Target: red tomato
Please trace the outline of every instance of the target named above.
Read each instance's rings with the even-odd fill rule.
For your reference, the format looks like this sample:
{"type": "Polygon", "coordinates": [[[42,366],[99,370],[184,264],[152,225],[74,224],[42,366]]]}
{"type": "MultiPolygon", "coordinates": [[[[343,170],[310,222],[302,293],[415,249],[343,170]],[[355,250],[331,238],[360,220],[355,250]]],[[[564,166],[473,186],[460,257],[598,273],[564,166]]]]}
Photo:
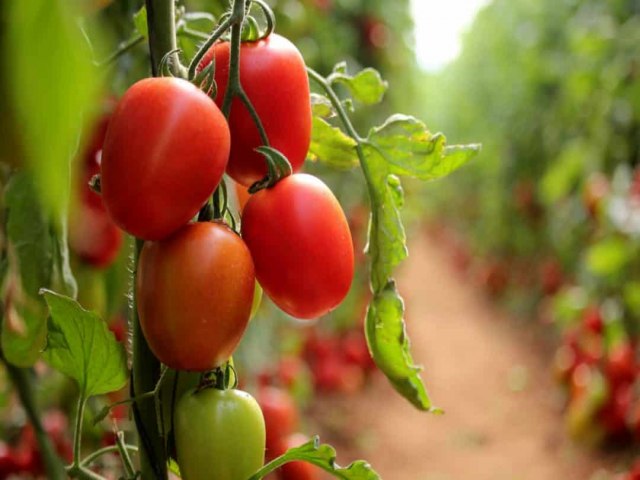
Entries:
{"type": "Polygon", "coordinates": [[[131,86],[117,105],[108,127],[102,157],[102,194],[106,207],[117,224],[131,234],[146,240],[158,240],[166,237],[188,222],[198,211],[220,182],[228,159],[230,144],[229,130],[225,118],[207,95],[185,80],[164,77],[144,79],[131,86]]]}
{"type": "Polygon", "coordinates": [[[203,371],[217,367],[229,358],[243,335],[249,319],[254,291],[254,268],[249,251],[241,238],[225,225],[218,223],[191,223],[163,241],[145,243],[141,253],[136,280],[136,288],[141,328],[151,349],[158,359],[170,367],[178,370],[203,371]]]}
{"type": "MultiPolygon", "coordinates": [[[[240,77],[242,85],[260,118],[271,146],[283,153],[288,159],[295,173],[300,169],[308,152],[311,134],[311,112],[309,83],[303,58],[295,46],[287,39],[275,33],[263,40],[243,43],[241,48],[240,77]]],[[[249,186],[267,174],[265,158],[253,149],[262,145],[258,130],[245,106],[236,97],[232,104],[229,119],[231,135],[231,150],[227,172],[236,182],[249,186]]],[[[213,46],[201,61],[200,68],[204,68],[215,55],[215,79],[218,89],[216,102],[221,108],[227,87],[229,71],[230,43],[221,41],[213,46]]]]}
{"type": "Polygon", "coordinates": [[[352,240],[347,221],[338,201],[327,186],[317,178],[306,174],[296,174],[285,178],[269,189],[259,191],[250,198],[244,209],[242,225],[242,234],[252,254],[256,268],[256,275],[264,290],[277,306],[294,317],[308,319],[320,317],[339,305],[349,291],[354,273],[354,256],[352,240]]]}
{"type": "Polygon", "coordinates": [[[637,368],[635,351],[631,343],[625,342],[614,347],[608,355],[606,365],[607,376],[612,384],[616,385],[633,382],[636,376],[637,368]]]}
{"type": "Polygon", "coordinates": [[[257,399],[264,416],[266,428],[266,438],[267,456],[273,459],[273,454],[277,447],[279,442],[294,431],[297,427],[298,423],[298,417],[297,408],[293,399],[286,391],[275,387],[263,387],[260,391],[257,399]]]}
{"type": "Polygon", "coordinates": [[[85,148],[81,161],[77,165],[80,171],[73,181],[77,193],[71,205],[69,217],[69,244],[74,253],[83,261],[95,267],[101,268],[110,265],[117,256],[122,243],[122,232],[115,224],[107,212],[100,195],[90,188],[89,183],[92,177],[100,172],[100,163],[102,148],[109,117],[105,115],[97,124],[85,148]]]}

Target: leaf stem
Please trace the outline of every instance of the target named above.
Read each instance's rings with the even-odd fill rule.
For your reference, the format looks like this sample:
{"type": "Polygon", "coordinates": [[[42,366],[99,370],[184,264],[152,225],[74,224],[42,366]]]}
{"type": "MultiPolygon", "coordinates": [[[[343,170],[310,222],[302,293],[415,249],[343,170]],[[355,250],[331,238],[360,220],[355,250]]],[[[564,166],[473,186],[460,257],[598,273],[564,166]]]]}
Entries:
{"type": "Polygon", "coordinates": [[[139,44],[144,40],[143,36],[139,34],[132,35],[132,37],[125,41],[121,42],[117,49],[110,55],[106,58],[100,61],[95,61],[94,64],[97,67],[104,67],[109,65],[133,48],[139,44]]]}
{"type": "Polygon", "coordinates": [[[116,435],[116,446],[120,455],[128,479],[135,478],[136,472],[135,468],[131,459],[128,452],[124,437],[124,433],[122,431],[118,431],[116,435]]]}
{"type": "Polygon", "coordinates": [[[367,163],[363,148],[363,145],[367,143],[366,139],[361,137],[356,130],[338,96],[332,87],[331,82],[323,77],[317,72],[311,68],[307,67],[308,76],[320,86],[326,94],[336,111],[348,135],[351,136],[356,143],[356,151],[363,174],[365,178],[370,199],[372,203],[372,220],[376,221],[377,207],[380,203],[377,193],[373,187],[374,179],[367,163]]]}
{"type": "MultiPolygon", "coordinates": [[[[111,445],[100,449],[93,452],[80,462],[80,467],[85,467],[93,462],[103,455],[110,453],[120,452],[120,447],[117,445],[111,445]]],[[[126,450],[135,452],[139,451],[137,446],[125,444],[124,446],[126,450]]]]}
{"type": "Polygon", "coordinates": [[[82,429],[84,414],[86,403],[86,398],[83,391],[82,393],[81,391],[78,401],[74,431],[73,454],[73,466],[77,467],[80,466],[81,445],[82,433],[82,429]]]}

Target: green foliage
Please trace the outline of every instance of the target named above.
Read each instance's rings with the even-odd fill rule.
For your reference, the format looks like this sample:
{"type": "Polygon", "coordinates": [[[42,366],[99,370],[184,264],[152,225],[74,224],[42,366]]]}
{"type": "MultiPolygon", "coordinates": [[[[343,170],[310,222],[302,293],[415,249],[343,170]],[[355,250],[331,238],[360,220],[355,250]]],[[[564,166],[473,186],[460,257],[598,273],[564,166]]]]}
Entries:
{"type": "Polygon", "coordinates": [[[96,97],[101,89],[101,77],[91,62],[91,52],[75,20],[79,12],[73,8],[76,3],[63,0],[11,0],[6,6],[8,13],[4,60],[4,71],[10,72],[8,80],[8,89],[20,128],[21,138],[26,162],[33,173],[44,207],[56,216],[63,215],[68,197],[69,179],[69,161],[77,147],[83,116],[89,113],[96,97]]]}
{"type": "Polygon", "coordinates": [[[367,462],[360,460],[356,461],[345,467],[340,467],[336,462],[336,452],[334,448],[327,444],[320,444],[318,436],[304,444],[298,447],[289,449],[286,453],[269,463],[248,480],[258,480],[264,477],[284,464],[293,461],[303,461],[311,463],[330,473],[333,477],[345,480],[377,480],[381,478],[367,462]]]}
{"type": "Polygon", "coordinates": [[[345,86],[352,97],[358,101],[365,105],[373,105],[379,103],[382,99],[388,87],[387,82],[383,81],[378,71],[372,68],[365,68],[353,76],[346,74],[346,63],[341,63],[334,67],[334,71],[331,77],[334,82],[345,86]]]}
{"type": "MultiPolygon", "coordinates": [[[[364,173],[371,206],[368,242],[366,250],[371,260],[370,281],[373,298],[368,308],[365,327],[368,345],[375,361],[394,387],[418,409],[435,412],[420,376],[420,368],[415,366],[410,351],[410,343],[405,329],[403,301],[396,288],[393,278],[394,269],[408,256],[405,231],[400,214],[404,199],[400,176],[426,180],[441,178],[453,172],[469,161],[480,150],[478,145],[446,147],[444,135],[438,134],[432,135],[423,123],[412,117],[404,115],[393,115],[380,126],[371,129],[367,138],[359,138],[348,118],[344,104],[333,89],[333,85],[346,83],[348,92],[355,97],[366,98],[367,102],[380,101],[386,85],[378,75],[369,69],[350,77],[346,72],[346,65],[339,63],[325,80],[313,71],[310,75],[325,91],[350,137],[326,123],[326,137],[332,140],[345,135],[354,142],[351,154],[356,154],[364,173]],[[374,96],[364,92],[377,90],[374,96]],[[378,85],[380,89],[371,88],[372,84],[378,85]]],[[[343,151],[348,153],[349,145],[344,145],[343,151]]],[[[325,122],[316,116],[313,120],[325,122]]],[[[327,102],[315,101],[320,105],[327,102]]]]}
{"type": "Polygon", "coordinates": [[[50,318],[48,328],[47,345],[44,355],[45,360],[53,367],[74,379],[78,384],[83,398],[119,390],[126,384],[128,377],[126,354],[123,347],[108,329],[106,323],[95,314],[84,309],[72,299],[47,290],[42,291],[50,310],[50,318]]]}
{"type": "Polygon", "coordinates": [[[6,218],[6,231],[8,242],[8,271],[4,286],[5,312],[2,328],[2,351],[8,361],[19,366],[31,366],[38,359],[45,342],[46,330],[46,307],[38,295],[39,289],[50,285],[53,273],[54,251],[54,240],[51,234],[48,220],[43,214],[32,177],[24,172],[13,176],[6,188],[4,202],[7,209],[6,218]]]}

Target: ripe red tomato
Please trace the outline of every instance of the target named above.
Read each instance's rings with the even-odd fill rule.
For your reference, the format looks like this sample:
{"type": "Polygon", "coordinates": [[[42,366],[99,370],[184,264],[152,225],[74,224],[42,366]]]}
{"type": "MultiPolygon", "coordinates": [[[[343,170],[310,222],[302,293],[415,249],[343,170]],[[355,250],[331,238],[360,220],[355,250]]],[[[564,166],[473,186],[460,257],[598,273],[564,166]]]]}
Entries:
{"type": "Polygon", "coordinates": [[[310,319],[322,316],[337,306],[348,293],[354,275],[354,256],[352,240],[347,221],[339,203],[330,190],[321,180],[306,174],[296,174],[285,178],[271,188],[259,191],[250,198],[245,207],[242,220],[242,234],[252,254],[256,269],[256,275],[265,292],[283,311],[297,318],[310,319]]]}
{"type": "Polygon", "coordinates": [[[207,222],[188,224],[169,238],[156,242],[146,242],[142,250],[137,272],[136,289],[141,327],[152,351],[163,363],[176,370],[204,371],[217,367],[229,358],[243,335],[249,319],[255,284],[254,268],[250,253],[241,238],[224,224],[207,222]]]}
{"type": "MultiPolygon", "coordinates": [[[[251,101],[262,122],[271,146],[283,153],[289,160],[294,172],[300,169],[306,157],[310,145],[311,121],[310,90],[304,61],[299,51],[289,40],[275,33],[263,40],[243,43],[241,48],[240,77],[243,88],[251,101]]],[[[266,175],[267,171],[264,157],[253,150],[262,144],[258,130],[245,106],[236,98],[233,102],[229,118],[231,137],[231,150],[227,172],[238,183],[248,186],[266,175]]],[[[221,42],[212,46],[201,62],[200,68],[205,68],[215,56],[215,79],[218,89],[216,102],[221,108],[228,83],[230,48],[229,42],[221,42]]]]}
{"type": "Polygon", "coordinates": [[[70,208],[68,225],[69,239],[69,244],[73,252],[83,261],[95,267],[101,268],[109,266],[117,256],[122,243],[122,232],[115,224],[108,214],[102,200],[101,196],[89,187],[89,182],[94,175],[100,173],[100,161],[103,143],[108,122],[109,116],[105,115],[95,127],[77,166],[79,171],[73,180],[76,193],[70,208]]]}
{"type": "Polygon", "coordinates": [[[139,81],[129,88],[116,107],[108,127],[102,155],[102,194],[106,207],[117,224],[131,234],[146,240],[158,240],[166,237],[188,222],[198,211],[220,181],[228,159],[230,144],[229,130],[225,118],[208,96],[189,82],[175,78],[150,78],[139,81]]]}
{"type": "Polygon", "coordinates": [[[280,441],[290,434],[297,428],[298,422],[297,408],[293,399],[286,391],[275,387],[263,387],[260,391],[257,398],[265,419],[267,456],[272,459],[280,441]]]}

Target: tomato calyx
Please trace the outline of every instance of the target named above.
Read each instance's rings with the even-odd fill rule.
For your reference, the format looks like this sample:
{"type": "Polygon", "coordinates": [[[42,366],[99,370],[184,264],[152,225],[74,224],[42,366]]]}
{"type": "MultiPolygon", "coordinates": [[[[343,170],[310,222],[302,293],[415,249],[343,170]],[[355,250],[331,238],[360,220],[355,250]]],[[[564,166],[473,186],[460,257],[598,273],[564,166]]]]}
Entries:
{"type": "Polygon", "coordinates": [[[248,190],[251,195],[263,189],[270,188],[276,185],[282,179],[292,174],[292,168],[290,163],[286,157],[280,152],[274,148],[269,146],[262,146],[255,149],[256,151],[264,156],[266,160],[268,173],[264,178],[254,183],[248,190]]]}
{"type": "Polygon", "coordinates": [[[199,384],[196,388],[196,393],[209,388],[214,388],[221,390],[236,389],[238,385],[238,376],[231,360],[224,365],[209,371],[203,372],[200,378],[199,384]]]}

